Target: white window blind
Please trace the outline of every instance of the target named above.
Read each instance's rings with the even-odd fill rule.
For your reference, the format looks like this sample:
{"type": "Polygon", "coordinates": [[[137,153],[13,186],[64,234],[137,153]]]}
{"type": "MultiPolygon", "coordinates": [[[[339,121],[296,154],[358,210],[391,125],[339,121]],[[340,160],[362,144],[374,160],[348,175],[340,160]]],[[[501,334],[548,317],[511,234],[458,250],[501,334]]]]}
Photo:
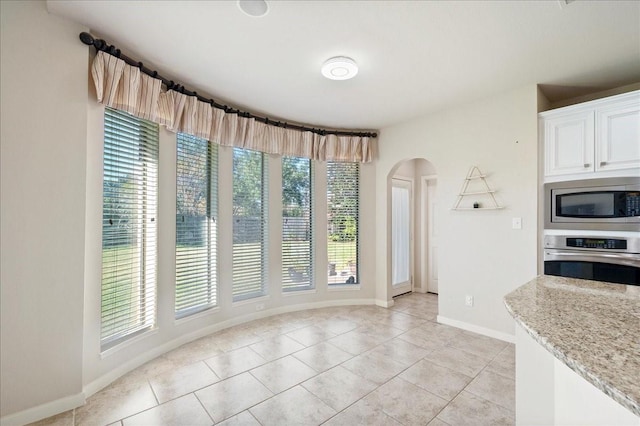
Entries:
{"type": "Polygon", "coordinates": [[[233,154],[233,276],[232,292],[234,301],[242,300],[260,296],[266,294],[267,260],[267,221],[268,217],[267,206],[268,197],[267,190],[267,158],[263,153],[234,147],[233,154]]]}
{"type": "Polygon", "coordinates": [[[115,345],[127,337],[154,326],[155,316],[157,205],[158,139],[158,125],[132,116],[123,112],[106,108],[104,128],[103,185],[102,268],[101,311],[101,345],[103,349],[115,345]]]}
{"type": "Polygon", "coordinates": [[[217,305],[217,180],[218,168],[217,145],[191,135],[180,133],[177,136],[176,203],[176,289],[175,310],[176,318],[181,318],[217,305]]]}
{"type": "Polygon", "coordinates": [[[359,283],[358,266],[359,258],[358,253],[359,227],[359,163],[327,162],[327,204],[328,226],[327,232],[328,264],[328,284],[335,285],[355,284],[359,283]]]}
{"type": "Polygon", "coordinates": [[[311,161],[305,158],[284,156],[282,160],[282,247],[283,291],[293,291],[313,288],[312,257],[313,250],[312,225],[312,174],[311,161]]]}

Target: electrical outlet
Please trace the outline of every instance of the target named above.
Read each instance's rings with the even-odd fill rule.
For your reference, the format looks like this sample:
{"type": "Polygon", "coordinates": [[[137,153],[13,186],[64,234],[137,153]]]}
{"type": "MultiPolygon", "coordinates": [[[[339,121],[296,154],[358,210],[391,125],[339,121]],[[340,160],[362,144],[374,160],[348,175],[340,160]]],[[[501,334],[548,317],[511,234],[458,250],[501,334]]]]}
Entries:
{"type": "Polygon", "coordinates": [[[518,217],[514,217],[516,218],[512,218],[512,229],[522,229],[522,218],[518,217]]]}
{"type": "Polygon", "coordinates": [[[465,300],[465,305],[468,307],[473,307],[474,301],[473,296],[471,295],[466,295],[465,300]]]}
{"type": "Polygon", "coordinates": [[[260,311],[264,309],[265,307],[266,306],[262,303],[259,303],[255,305],[255,307],[256,311],[260,311]]]}

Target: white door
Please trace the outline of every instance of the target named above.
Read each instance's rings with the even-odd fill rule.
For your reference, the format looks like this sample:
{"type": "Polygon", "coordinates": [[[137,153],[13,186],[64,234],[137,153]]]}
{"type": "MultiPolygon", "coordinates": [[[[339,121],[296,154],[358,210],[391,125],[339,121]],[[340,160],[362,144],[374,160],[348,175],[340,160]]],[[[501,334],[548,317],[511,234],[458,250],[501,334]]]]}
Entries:
{"type": "Polygon", "coordinates": [[[427,184],[427,197],[426,201],[427,217],[427,292],[438,294],[438,239],[436,223],[436,195],[437,181],[434,179],[426,180],[427,184]]]}
{"type": "Polygon", "coordinates": [[[413,219],[412,185],[411,181],[398,179],[392,179],[392,211],[391,215],[392,229],[391,237],[392,243],[392,295],[395,296],[412,291],[412,217],[413,219]]]}

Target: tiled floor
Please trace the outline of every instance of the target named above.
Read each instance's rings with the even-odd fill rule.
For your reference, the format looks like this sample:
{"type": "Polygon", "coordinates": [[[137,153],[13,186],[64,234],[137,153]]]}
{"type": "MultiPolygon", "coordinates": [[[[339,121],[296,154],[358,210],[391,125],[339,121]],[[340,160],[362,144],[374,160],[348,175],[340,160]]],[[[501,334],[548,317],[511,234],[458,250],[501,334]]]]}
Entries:
{"type": "Polygon", "coordinates": [[[37,423],[41,425],[213,425],[363,425],[493,425],[514,423],[514,347],[510,344],[436,323],[437,295],[411,294],[397,298],[391,310],[367,305],[318,309],[280,315],[234,327],[183,346],[140,367],[91,397],[83,407],[37,423]]]}

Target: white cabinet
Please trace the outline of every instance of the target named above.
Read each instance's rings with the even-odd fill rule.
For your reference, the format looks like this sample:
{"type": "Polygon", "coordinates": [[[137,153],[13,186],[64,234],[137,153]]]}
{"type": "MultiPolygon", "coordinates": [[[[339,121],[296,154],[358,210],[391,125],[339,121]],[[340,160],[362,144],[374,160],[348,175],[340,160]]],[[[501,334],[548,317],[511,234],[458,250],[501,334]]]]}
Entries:
{"type": "Polygon", "coordinates": [[[597,109],[596,126],[598,130],[596,136],[596,171],[615,170],[635,168],[640,168],[640,102],[632,99],[628,102],[623,102],[604,108],[597,109]]]}
{"type": "Polygon", "coordinates": [[[540,113],[540,134],[544,149],[545,169],[545,181],[636,175],[640,174],[640,90],[624,94],[540,113]]]}
{"type": "Polygon", "coordinates": [[[550,176],[580,173],[591,173],[594,169],[594,127],[595,120],[593,111],[582,111],[555,117],[551,117],[544,120],[545,155],[545,175],[550,176]]]}

